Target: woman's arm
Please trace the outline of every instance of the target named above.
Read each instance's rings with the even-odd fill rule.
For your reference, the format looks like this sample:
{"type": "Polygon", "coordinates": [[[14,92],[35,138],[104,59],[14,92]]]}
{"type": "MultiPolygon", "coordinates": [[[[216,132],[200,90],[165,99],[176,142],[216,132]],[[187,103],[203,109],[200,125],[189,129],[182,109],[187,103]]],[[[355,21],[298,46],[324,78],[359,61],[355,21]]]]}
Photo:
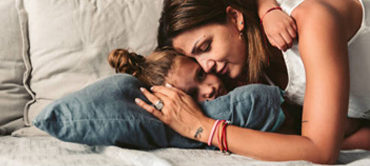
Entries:
{"type": "MultiPolygon", "coordinates": [[[[317,152],[317,147],[307,136],[287,135],[257,131],[230,125],[226,128],[228,148],[231,152],[239,154],[253,157],[258,159],[279,161],[292,160],[306,160],[319,163],[328,163],[325,161],[321,160],[321,156],[317,152]]],[[[146,90],[142,90],[144,94],[152,103],[156,103],[158,100],[162,100],[164,104],[163,110],[157,110],[152,106],[139,99],[136,99],[137,104],[152,114],[177,132],[186,137],[205,143],[207,143],[208,138],[215,120],[204,116],[196,103],[192,99],[192,98],[180,90],[173,88],[158,86],[152,88],[154,95],[146,90]],[[196,136],[197,131],[202,131],[196,136]]],[[[212,144],[217,147],[218,143],[216,138],[214,138],[212,144]]]]}
{"type": "Polygon", "coordinates": [[[259,17],[261,18],[267,11],[268,10],[273,7],[279,6],[277,2],[275,1],[277,0],[257,0],[258,12],[259,17]]]}
{"type": "Polygon", "coordinates": [[[298,27],[299,41],[299,49],[305,66],[306,74],[306,91],[303,109],[302,123],[302,136],[293,136],[270,133],[266,133],[233,127],[228,128],[228,139],[230,143],[231,150],[237,153],[253,156],[257,158],[272,160],[294,160],[301,159],[321,163],[333,163],[336,161],[344,135],[343,130],[348,108],[349,84],[349,73],[346,34],[340,14],[330,5],[317,1],[305,1],[297,8],[294,16],[298,27]]]}
{"type": "Polygon", "coordinates": [[[321,1],[307,1],[296,9],[295,17],[298,25],[299,41],[299,50],[305,67],[306,75],[306,89],[303,110],[302,120],[308,122],[302,124],[302,136],[307,136],[316,148],[315,152],[328,162],[335,162],[339,152],[344,136],[344,126],[348,109],[349,91],[349,70],[346,31],[344,20],[338,10],[326,3],[321,1]]]}
{"type": "Polygon", "coordinates": [[[233,127],[228,128],[228,141],[232,151],[262,159],[275,160],[294,160],[301,159],[321,163],[331,163],[335,162],[339,152],[344,135],[343,126],[346,116],[348,107],[349,85],[349,72],[348,65],[347,44],[345,34],[339,14],[331,6],[315,1],[305,1],[296,10],[296,22],[298,27],[299,41],[299,47],[306,71],[306,92],[303,110],[302,136],[293,136],[270,133],[266,133],[233,127]]]}
{"type": "Polygon", "coordinates": [[[258,10],[258,14],[262,25],[268,40],[272,46],[276,47],[281,50],[285,50],[291,47],[293,43],[293,41],[296,37],[296,30],[297,32],[296,24],[293,18],[286,13],[281,10],[269,10],[275,7],[279,6],[276,0],[257,0],[258,10]]]}

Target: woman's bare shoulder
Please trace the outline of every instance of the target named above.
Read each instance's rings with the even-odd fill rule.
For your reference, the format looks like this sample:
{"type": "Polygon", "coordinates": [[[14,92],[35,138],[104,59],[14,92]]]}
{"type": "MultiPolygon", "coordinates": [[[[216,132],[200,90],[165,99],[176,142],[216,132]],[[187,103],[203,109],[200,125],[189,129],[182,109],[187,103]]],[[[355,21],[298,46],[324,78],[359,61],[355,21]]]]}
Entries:
{"type": "Polygon", "coordinates": [[[332,12],[332,13],[338,10],[338,5],[333,5],[331,2],[331,0],[305,0],[298,6],[293,10],[291,14],[293,18],[294,18],[297,20],[305,19],[309,19],[316,14],[320,14],[325,13],[332,12]]]}
{"type": "Polygon", "coordinates": [[[342,13],[343,14],[347,14],[341,12],[354,12],[350,10],[353,9],[353,6],[358,5],[360,5],[360,1],[358,0],[339,0],[341,1],[335,0],[305,0],[298,6],[292,11],[292,15],[295,15],[296,13],[300,13],[309,11],[310,12],[314,11],[319,8],[333,10],[337,10],[337,11],[342,13]]]}
{"type": "Polygon", "coordinates": [[[326,25],[320,23],[331,22],[338,25],[343,28],[343,32],[347,39],[351,38],[361,25],[362,15],[362,10],[361,3],[357,0],[339,0],[341,1],[335,0],[306,0],[303,2],[292,11],[292,16],[297,23],[297,27],[304,27],[308,24],[318,24],[316,25],[321,26],[326,25]]]}

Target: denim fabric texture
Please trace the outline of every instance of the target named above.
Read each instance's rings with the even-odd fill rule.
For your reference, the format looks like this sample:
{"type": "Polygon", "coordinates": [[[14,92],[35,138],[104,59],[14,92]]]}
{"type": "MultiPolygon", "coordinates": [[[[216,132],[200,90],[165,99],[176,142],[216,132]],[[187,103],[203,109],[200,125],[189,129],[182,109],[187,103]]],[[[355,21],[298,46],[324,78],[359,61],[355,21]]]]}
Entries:
{"type": "MultiPolygon", "coordinates": [[[[55,101],[44,109],[33,122],[36,127],[63,141],[81,143],[91,145],[114,145],[127,148],[142,149],[150,149],[166,147],[195,148],[206,148],[205,144],[183,137],[177,133],[150,114],[135,104],[134,99],[138,97],[148,102],[138,88],[144,86],[135,77],[125,74],[118,74],[108,77],[88,86],[85,88],[55,101]]],[[[281,94],[278,88],[264,85],[254,85],[238,88],[226,95],[220,97],[215,100],[202,103],[200,104],[206,115],[213,118],[231,120],[232,124],[264,131],[272,131],[274,126],[279,125],[280,101],[281,94]]]]}
{"type": "Polygon", "coordinates": [[[267,131],[272,132],[276,131],[285,120],[285,116],[281,108],[281,104],[284,100],[282,96],[284,92],[275,86],[271,86],[260,84],[251,84],[236,88],[224,96],[219,97],[214,100],[201,103],[203,109],[206,116],[216,119],[222,119],[229,120],[231,124],[247,128],[254,129],[262,131],[267,131]]]}

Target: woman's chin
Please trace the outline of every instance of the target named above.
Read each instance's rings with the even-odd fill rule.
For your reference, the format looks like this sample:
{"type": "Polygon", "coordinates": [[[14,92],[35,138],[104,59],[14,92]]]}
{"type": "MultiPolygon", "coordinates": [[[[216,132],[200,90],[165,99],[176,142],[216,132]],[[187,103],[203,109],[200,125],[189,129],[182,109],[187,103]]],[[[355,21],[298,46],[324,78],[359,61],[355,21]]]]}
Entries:
{"type": "Polygon", "coordinates": [[[233,71],[228,72],[228,77],[232,79],[236,79],[240,77],[241,73],[242,72],[236,71],[235,70],[233,71]]]}

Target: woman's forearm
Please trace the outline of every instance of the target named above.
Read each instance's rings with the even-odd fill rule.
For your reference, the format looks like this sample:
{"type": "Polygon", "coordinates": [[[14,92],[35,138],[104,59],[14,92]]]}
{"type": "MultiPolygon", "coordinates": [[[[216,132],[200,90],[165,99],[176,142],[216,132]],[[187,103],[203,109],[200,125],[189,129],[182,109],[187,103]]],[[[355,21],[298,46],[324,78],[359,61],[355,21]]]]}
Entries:
{"type": "Polygon", "coordinates": [[[258,10],[258,14],[260,18],[266,13],[266,11],[273,7],[278,6],[278,2],[277,4],[276,0],[257,0],[258,10]]]}
{"type": "MultiPolygon", "coordinates": [[[[287,135],[275,133],[263,132],[250,129],[233,126],[228,126],[226,129],[226,133],[228,147],[230,151],[234,153],[243,155],[253,157],[257,159],[277,161],[296,160],[304,160],[311,161],[317,163],[330,163],[335,162],[335,159],[332,160],[328,158],[324,157],[325,149],[316,145],[310,138],[304,136],[294,135],[287,135]]],[[[211,143],[217,147],[218,145],[216,136],[211,143]]]]}
{"type": "MultiPolygon", "coordinates": [[[[232,125],[228,125],[226,128],[226,135],[228,147],[228,150],[234,153],[251,157],[258,159],[267,160],[277,161],[296,160],[304,160],[311,161],[317,163],[330,163],[335,162],[336,158],[326,157],[329,154],[331,156],[336,156],[328,153],[328,149],[324,146],[319,146],[314,143],[310,138],[304,136],[296,135],[289,135],[267,132],[263,132],[246,128],[244,128],[232,125]]],[[[201,135],[197,140],[204,143],[207,143],[210,134],[214,123],[216,120],[208,118],[202,119],[199,127],[203,129],[203,133],[201,135]]],[[[217,134],[216,136],[216,132],[212,140],[212,145],[218,148],[217,134]]]]}

